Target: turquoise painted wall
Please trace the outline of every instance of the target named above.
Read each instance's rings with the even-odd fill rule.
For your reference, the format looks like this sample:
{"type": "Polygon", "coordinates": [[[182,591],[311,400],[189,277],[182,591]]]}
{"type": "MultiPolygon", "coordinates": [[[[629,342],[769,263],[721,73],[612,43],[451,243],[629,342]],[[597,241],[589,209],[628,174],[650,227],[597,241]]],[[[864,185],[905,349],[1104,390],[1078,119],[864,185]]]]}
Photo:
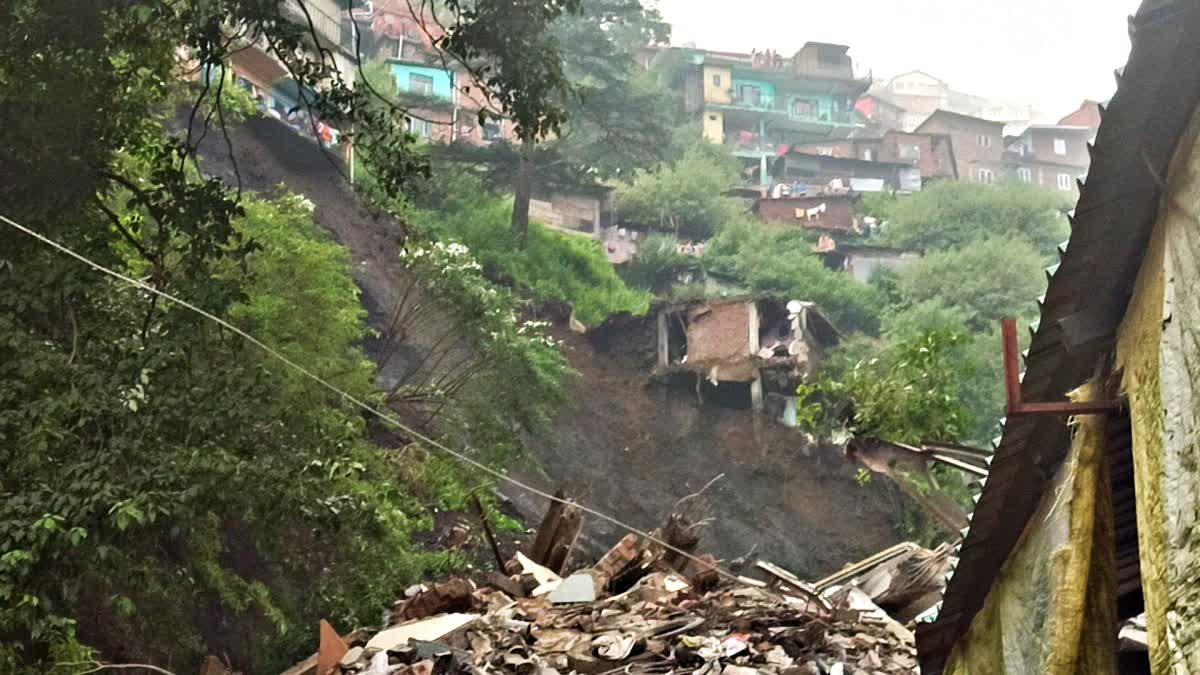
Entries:
{"type": "Polygon", "coordinates": [[[794,117],[792,104],[796,99],[814,101],[817,105],[817,113],[818,119],[823,116],[828,121],[840,123],[847,123],[853,120],[853,108],[847,108],[847,102],[843,101],[841,110],[834,112],[834,99],[830,94],[806,93],[790,93],[786,98],[786,110],[788,114],[794,117]]]}
{"type": "Polygon", "coordinates": [[[744,85],[760,87],[761,95],[761,101],[758,107],[765,108],[775,108],[776,89],[774,83],[755,79],[741,77],[735,74],[732,78],[732,94],[736,103],[738,100],[738,87],[744,85]]]}
{"type": "Polygon", "coordinates": [[[451,99],[453,90],[453,78],[452,73],[436,67],[394,62],[391,65],[393,77],[401,91],[410,91],[410,75],[414,74],[426,76],[433,80],[433,95],[438,98],[451,99]]]}

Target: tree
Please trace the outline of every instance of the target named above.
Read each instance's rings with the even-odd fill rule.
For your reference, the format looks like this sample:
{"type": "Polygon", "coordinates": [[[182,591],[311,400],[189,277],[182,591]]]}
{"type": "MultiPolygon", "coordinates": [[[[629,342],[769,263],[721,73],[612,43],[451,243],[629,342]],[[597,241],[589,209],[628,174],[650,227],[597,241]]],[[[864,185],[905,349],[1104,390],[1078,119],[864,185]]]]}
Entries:
{"type": "MultiPolygon", "coordinates": [[[[111,655],[120,648],[154,660],[194,661],[199,652],[228,653],[246,668],[267,671],[310,651],[296,627],[326,616],[345,626],[366,624],[424,570],[453,560],[419,551],[412,535],[425,521],[424,503],[447,504],[451,480],[429,480],[430,463],[399,463],[366,440],[362,413],[195,314],[113,281],[3,225],[0,229],[0,672],[47,672],[52,658],[80,651],[79,638],[111,655]]],[[[426,171],[426,161],[402,127],[403,107],[382,104],[368,86],[352,90],[316,34],[304,4],[269,0],[44,2],[11,0],[0,28],[0,199],[3,213],[97,261],[219,315],[246,322],[288,353],[361,397],[372,397],[373,371],[357,346],[364,338],[363,316],[344,252],[318,235],[302,199],[286,197],[266,203],[195,169],[197,135],[224,131],[235,108],[226,63],[251,41],[264,45],[290,71],[307,108],[355,132],[381,191],[393,197],[426,171]],[[162,126],[184,101],[189,124],[177,135],[162,126]],[[205,74],[195,86],[179,81],[180,72],[205,74]]],[[[559,15],[579,8],[578,0],[477,0],[466,7],[449,0],[452,17],[442,49],[466,60],[525,135],[545,136],[560,129],[567,86],[546,26],[559,15]]],[[[515,369],[543,360],[529,380],[551,373],[558,353],[508,350],[515,369]]],[[[536,327],[525,327],[528,341],[542,338],[536,327]]],[[[514,332],[512,312],[499,311],[514,332]]]]}
{"type": "Polygon", "coordinates": [[[742,201],[724,194],[737,180],[737,163],[723,148],[709,144],[697,134],[684,132],[679,142],[683,149],[676,161],[653,169],[638,171],[630,182],[620,188],[617,194],[618,207],[624,221],[669,232],[687,238],[708,239],[724,225],[737,219],[746,210],[742,201]]]}
{"type": "Polygon", "coordinates": [[[756,221],[744,217],[726,226],[710,243],[702,259],[706,271],[729,277],[753,291],[778,295],[787,298],[815,302],[843,332],[858,331],[873,333],[878,331],[882,297],[877,289],[857,282],[848,275],[828,269],[813,251],[804,233],[771,231],[756,221]]]}
{"type": "Polygon", "coordinates": [[[481,166],[495,186],[511,189],[515,194],[511,220],[513,236],[522,246],[528,229],[529,199],[534,186],[549,189],[585,190],[597,188],[603,181],[630,174],[635,168],[653,165],[668,157],[672,126],[680,121],[681,104],[637,65],[634,50],[666,40],[669,30],[656,9],[645,7],[640,0],[593,0],[584,4],[580,13],[563,16],[551,26],[550,36],[561,49],[563,72],[572,84],[571,92],[563,98],[564,122],[553,134],[520,135],[516,144],[494,143],[484,149],[463,143],[434,148],[434,159],[455,164],[481,166]]]}
{"type": "Polygon", "coordinates": [[[974,241],[960,248],[937,252],[927,255],[904,270],[899,277],[899,290],[906,302],[916,305],[933,300],[949,308],[959,310],[967,326],[973,330],[987,330],[1003,318],[1026,316],[1036,307],[1034,300],[1045,287],[1042,256],[1024,239],[1014,236],[991,236],[974,241]]]}
{"type": "Polygon", "coordinates": [[[876,200],[873,204],[887,221],[885,237],[890,244],[898,247],[932,251],[960,247],[980,238],[1007,235],[1024,237],[1041,254],[1050,254],[1055,244],[1068,237],[1069,229],[1063,211],[1070,206],[1060,194],[1029,185],[1011,183],[992,185],[952,182],[937,182],[916,194],[890,202],[876,200]]]}

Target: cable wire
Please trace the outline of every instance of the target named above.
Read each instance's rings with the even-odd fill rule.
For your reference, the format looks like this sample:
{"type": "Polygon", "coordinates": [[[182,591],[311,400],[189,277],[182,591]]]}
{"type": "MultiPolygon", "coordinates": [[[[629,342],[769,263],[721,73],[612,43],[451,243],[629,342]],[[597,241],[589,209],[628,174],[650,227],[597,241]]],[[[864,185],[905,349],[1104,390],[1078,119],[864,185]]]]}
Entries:
{"type": "Polygon", "coordinates": [[[551,501],[574,507],[583,512],[644,538],[705,568],[712,568],[721,576],[739,583],[745,583],[740,577],[673,545],[650,533],[576,501],[561,498],[513,478],[439,442],[405,424],[394,416],[384,412],[341,389],[228,321],[173,295],[97,263],[65,246],[0,214],[0,220],[19,231],[97,271],[153,294],[198,314],[230,330],[263,351],[366,412],[390,424],[419,441],[443,452],[462,463],[479,470],[499,480],[551,501]]]}

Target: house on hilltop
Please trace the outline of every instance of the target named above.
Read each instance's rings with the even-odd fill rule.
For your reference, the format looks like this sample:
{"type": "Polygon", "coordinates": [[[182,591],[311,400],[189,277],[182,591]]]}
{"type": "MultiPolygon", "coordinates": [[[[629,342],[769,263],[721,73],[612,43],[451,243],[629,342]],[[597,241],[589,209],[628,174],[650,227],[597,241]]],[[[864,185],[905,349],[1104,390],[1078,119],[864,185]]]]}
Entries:
{"type": "Polygon", "coordinates": [[[789,57],[770,50],[743,53],[676,47],[657,50],[657,59],[672,59],[680,64],[672,84],[683,92],[687,111],[700,120],[705,138],[716,144],[724,144],[745,164],[752,183],[766,185],[770,183],[769,163],[791,144],[827,138],[860,126],[861,122],[854,108],[858,97],[869,88],[869,79],[856,77],[847,45],[809,42],[789,57]]]}
{"type": "Polygon", "coordinates": [[[955,173],[960,180],[987,184],[994,183],[1002,179],[1006,171],[1004,159],[1004,123],[940,109],[930,114],[915,130],[915,134],[938,134],[949,138],[952,144],[955,173]]]}

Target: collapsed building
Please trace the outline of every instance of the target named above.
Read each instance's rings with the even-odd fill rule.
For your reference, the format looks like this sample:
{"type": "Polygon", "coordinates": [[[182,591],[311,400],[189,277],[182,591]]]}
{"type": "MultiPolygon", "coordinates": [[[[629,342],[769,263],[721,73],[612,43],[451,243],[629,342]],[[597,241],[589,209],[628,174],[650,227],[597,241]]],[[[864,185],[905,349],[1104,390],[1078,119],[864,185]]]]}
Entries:
{"type": "Polygon", "coordinates": [[[731,407],[752,409],[791,424],[795,421],[794,393],[802,378],[813,373],[826,351],[840,340],[840,333],[813,303],[758,296],[681,302],[659,305],[654,310],[657,360],[652,374],[659,377],[683,374],[695,377],[697,392],[708,391],[716,400],[731,407]]]}

